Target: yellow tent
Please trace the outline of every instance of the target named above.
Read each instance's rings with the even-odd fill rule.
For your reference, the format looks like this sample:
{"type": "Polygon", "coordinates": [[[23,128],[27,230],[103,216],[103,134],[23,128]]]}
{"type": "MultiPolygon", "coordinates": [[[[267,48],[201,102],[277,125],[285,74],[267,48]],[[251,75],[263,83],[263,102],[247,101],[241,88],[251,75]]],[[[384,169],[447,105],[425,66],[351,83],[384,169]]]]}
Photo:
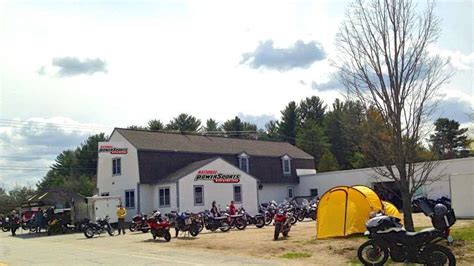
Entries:
{"type": "Polygon", "coordinates": [[[371,212],[375,212],[383,210],[383,205],[377,194],[371,189],[365,186],[356,186],[350,187],[344,186],[340,186],[331,189],[324,194],[321,198],[318,206],[317,217],[317,239],[332,237],[345,236],[356,233],[362,233],[366,231],[365,224],[369,217],[371,212]]]}
{"type": "Polygon", "coordinates": [[[390,202],[386,201],[382,201],[384,208],[384,213],[389,216],[392,216],[398,218],[402,221],[403,221],[402,217],[400,213],[396,207],[390,202]]]}

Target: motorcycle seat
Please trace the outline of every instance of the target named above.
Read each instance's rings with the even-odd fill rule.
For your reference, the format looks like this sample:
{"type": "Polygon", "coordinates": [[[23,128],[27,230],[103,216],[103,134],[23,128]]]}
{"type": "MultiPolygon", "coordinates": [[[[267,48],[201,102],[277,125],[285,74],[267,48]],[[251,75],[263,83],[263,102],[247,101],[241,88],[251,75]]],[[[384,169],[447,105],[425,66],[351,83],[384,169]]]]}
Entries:
{"type": "Polygon", "coordinates": [[[228,214],[226,215],[232,218],[236,218],[244,216],[241,214],[233,215],[228,215],[228,214]]]}
{"type": "Polygon", "coordinates": [[[422,230],[417,232],[408,232],[407,230],[406,235],[411,237],[418,236],[425,234],[430,233],[434,231],[436,231],[436,229],[434,228],[426,228],[422,230]]]}

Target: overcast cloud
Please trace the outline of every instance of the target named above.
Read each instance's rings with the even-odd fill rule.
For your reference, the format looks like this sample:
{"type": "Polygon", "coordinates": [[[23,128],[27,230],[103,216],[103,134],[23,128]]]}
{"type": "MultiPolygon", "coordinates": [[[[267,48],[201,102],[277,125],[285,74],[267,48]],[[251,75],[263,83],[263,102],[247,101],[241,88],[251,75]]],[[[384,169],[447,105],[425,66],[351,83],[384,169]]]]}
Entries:
{"type": "MultiPolygon", "coordinates": [[[[63,57],[61,58],[53,58],[52,65],[59,68],[57,75],[60,77],[66,77],[79,75],[83,74],[90,75],[100,72],[107,73],[106,66],[106,62],[100,58],[92,59],[87,58],[82,60],[76,57],[63,57]]],[[[44,68],[40,68],[39,73],[44,73],[44,68]]]]}
{"type": "Polygon", "coordinates": [[[304,69],[310,67],[315,61],[319,61],[326,58],[326,54],[321,44],[317,42],[313,41],[305,43],[301,40],[297,40],[293,46],[286,48],[275,48],[273,40],[267,40],[260,43],[253,52],[243,54],[241,64],[247,64],[252,68],[257,69],[262,67],[270,69],[274,69],[282,71],[286,71],[295,68],[302,68],[304,69]]]}

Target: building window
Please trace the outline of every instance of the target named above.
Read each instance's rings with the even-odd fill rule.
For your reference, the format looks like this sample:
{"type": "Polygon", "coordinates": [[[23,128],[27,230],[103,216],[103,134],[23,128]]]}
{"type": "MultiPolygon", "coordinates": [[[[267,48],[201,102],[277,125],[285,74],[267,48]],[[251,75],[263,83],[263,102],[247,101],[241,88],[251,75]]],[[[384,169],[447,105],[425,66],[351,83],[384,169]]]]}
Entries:
{"type": "Polygon", "coordinates": [[[316,188],[312,188],[314,189],[310,189],[310,196],[313,197],[317,197],[318,195],[318,189],[316,188]]]}
{"type": "Polygon", "coordinates": [[[291,173],[291,158],[286,155],[282,157],[282,164],[283,174],[286,175],[290,175],[291,173]]]}
{"type": "Polygon", "coordinates": [[[294,187],[288,187],[288,198],[290,199],[294,197],[294,187]]]}
{"type": "Polygon", "coordinates": [[[168,187],[162,187],[164,188],[159,188],[159,206],[162,207],[169,207],[170,205],[170,188],[168,187]]]}
{"type": "Polygon", "coordinates": [[[134,208],[135,206],[135,195],[134,190],[129,190],[125,191],[125,207],[128,208],[134,208]]]}
{"type": "Polygon", "coordinates": [[[110,195],[109,192],[105,192],[101,193],[101,196],[109,196],[110,195]]]}
{"type": "Polygon", "coordinates": [[[239,160],[239,168],[244,171],[247,172],[249,172],[249,156],[245,153],[243,153],[238,156],[239,160]]]}
{"type": "Polygon", "coordinates": [[[242,194],[241,185],[234,185],[233,189],[234,197],[233,196],[234,202],[239,203],[243,202],[242,201],[242,194]]]}
{"type": "Polygon", "coordinates": [[[112,161],[112,171],[113,175],[121,175],[121,158],[113,158],[112,161]]]}
{"type": "Polygon", "coordinates": [[[194,186],[194,204],[195,206],[204,205],[204,187],[202,186],[194,186]]]}

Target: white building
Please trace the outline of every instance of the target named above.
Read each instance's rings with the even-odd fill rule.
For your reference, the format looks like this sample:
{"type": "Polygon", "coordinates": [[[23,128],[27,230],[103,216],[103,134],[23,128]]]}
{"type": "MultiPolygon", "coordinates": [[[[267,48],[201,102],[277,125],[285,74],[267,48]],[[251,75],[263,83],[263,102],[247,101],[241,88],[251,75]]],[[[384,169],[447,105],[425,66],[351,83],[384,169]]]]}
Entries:
{"type": "MultiPolygon", "coordinates": [[[[257,213],[258,204],[272,200],[279,202],[297,196],[320,196],[332,187],[344,185],[365,185],[379,190],[382,184],[396,190],[396,186],[388,180],[380,180],[372,168],[321,173],[315,173],[314,158],[303,151],[287,143],[192,135],[120,129],[115,129],[107,142],[99,143],[99,153],[97,183],[100,196],[121,196],[123,205],[128,209],[127,220],[138,212],[149,213],[153,210],[159,210],[166,213],[172,210],[198,212],[211,207],[213,200],[223,209],[233,200],[237,206],[243,206],[251,213],[257,213]]],[[[458,208],[466,217],[474,214],[474,208],[461,201],[474,193],[474,158],[441,161],[432,176],[441,176],[440,180],[426,185],[416,193],[434,199],[444,196],[453,199],[453,206],[458,208]]]]}

